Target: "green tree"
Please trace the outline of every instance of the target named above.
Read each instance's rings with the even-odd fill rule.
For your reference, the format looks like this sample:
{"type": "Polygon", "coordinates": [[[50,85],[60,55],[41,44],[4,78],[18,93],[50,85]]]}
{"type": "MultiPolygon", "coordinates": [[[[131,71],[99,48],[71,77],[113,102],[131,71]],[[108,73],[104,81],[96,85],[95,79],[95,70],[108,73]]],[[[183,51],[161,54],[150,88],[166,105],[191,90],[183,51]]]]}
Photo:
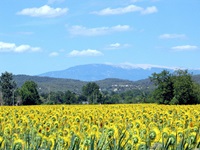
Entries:
{"type": "Polygon", "coordinates": [[[94,82],[90,82],[88,83],[84,86],[82,87],[82,91],[83,95],[87,97],[88,102],[94,104],[98,102],[101,103],[101,102],[100,98],[102,97],[99,89],[100,89],[98,85],[94,82]]]}
{"type": "Polygon", "coordinates": [[[37,89],[37,84],[35,82],[31,81],[26,81],[22,86],[20,90],[20,95],[22,100],[22,104],[25,105],[32,105],[41,104],[40,96],[39,95],[37,89]]]}
{"type": "Polygon", "coordinates": [[[151,77],[150,76],[150,80],[154,83],[157,88],[155,89],[153,93],[153,97],[161,104],[169,104],[173,97],[174,97],[173,86],[173,78],[169,71],[165,70],[164,69],[161,73],[157,74],[158,73],[153,73],[151,77]]]}
{"type": "Polygon", "coordinates": [[[159,74],[155,73],[150,77],[151,81],[153,81],[156,87],[156,88],[153,93],[153,97],[157,100],[162,104],[195,104],[199,102],[199,87],[193,82],[191,74],[189,74],[187,70],[178,70],[173,73],[174,74],[167,72],[169,71],[164,70],[159,74]]]}
{"type": "Polygon", "coordinates": [[[121,99],[119,93],[118,95],[117,93],[112,95],[109,97],[110,98],[106,100],[105,103],[108,104],[115,104],[119,103],[121,99]]]}
{"type": "Polygon", "coordinates": [[[193,88],[194,86],[194,94],[196,98],[197,103],[199,104],[200,102],[200,84],[196,83],[195,82],[193,88]]]}
{"type": "Polygon", "coordinates": [[[192,78],[191,74],[189,74],[187,70],[178,70],[174,72],[173,86],[174,90],[174,98],[178,103],[179,104],[193,104],[197,103],[197,96],[195,92],[195,86],[193,81],[192,78]]]}
{"type": "Polygon", "coordinates": [[[0,84],[2,96],[4,106],[5,105],[14,105],[14,94],[16,86],[16,84],[14,80],[13,81],[13,77],[12,73],[4,72],[6,73],[2,73],[0,77],[0,84]]]}
{"type": "Polygon", "coordinates": [[[63,102],[64,93],[60,91],[56,92],[50,92],[48,95],[48,104],[62,104],[63,102]]]}
{"type": "Polygon", "coordinates": [[[73,104],[77,103],[77,101],[76,94],[71,92],[71,90],[70,92],[69,90],[65,92],[64,95],[63,102],[66,104],[73,104]]]}
{"type": "Polygon", "coordinates": [[[87,97],[83,95],[79,95],[77,98],[77,103],[87,102],[85,101],[87,101],[87,97]]]}

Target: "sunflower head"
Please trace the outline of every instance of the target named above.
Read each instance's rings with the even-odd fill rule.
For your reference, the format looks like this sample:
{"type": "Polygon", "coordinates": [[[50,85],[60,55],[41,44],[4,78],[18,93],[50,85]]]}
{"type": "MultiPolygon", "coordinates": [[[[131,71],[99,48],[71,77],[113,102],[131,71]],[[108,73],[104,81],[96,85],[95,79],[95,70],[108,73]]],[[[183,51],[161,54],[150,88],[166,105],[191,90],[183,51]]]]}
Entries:
{"type": "Polygon", "coordinates": [[[147,146],[145,142],[142,142],[138,144],[138,148],[136,149],[141,150],[146,150],[147,148],[147,146]]]}
{"type": "Polygon", "coordinates": [[[152,130],[149,132],[149,136],[150,140],[154,140],[156,137],[156,132],[152,130]]]}
{"type": "Polygon", "coordinates": [[[78,115],[75,119],[76,123],[80,123],[80,117],[78,115]]]}
{"type": "Polygon", "coordinates": [[[137,136],[133,136],[132,139],[133,144],[138,144],[139,143],[139,139],[141,139],[137,136]]]}
{"type": "Polygon", "coordinates": [[[6,135],[10,135],[11,133],[11,131],[9,127],[6,127],[4,130],[4,134],[6,135]]]}
{"type": "MultiPolygon", "coordinates": [[[[152,131],[152,136],[151,134],[152,138],[155,136],[155,138],[153,140],[156,142],[158,142],[161,138],[161,133],[158,127],[154,127],[151,131],[152,131]]],[[[149,133],[149,135],[150,135],[150,134],[149,133]]]]}
{"type": "Polygon", "coordinates": [[[114,135],[114,129],[110,128],[109,130],[108,128],[107,134],[108,138],[112,138],[114,135]]]}

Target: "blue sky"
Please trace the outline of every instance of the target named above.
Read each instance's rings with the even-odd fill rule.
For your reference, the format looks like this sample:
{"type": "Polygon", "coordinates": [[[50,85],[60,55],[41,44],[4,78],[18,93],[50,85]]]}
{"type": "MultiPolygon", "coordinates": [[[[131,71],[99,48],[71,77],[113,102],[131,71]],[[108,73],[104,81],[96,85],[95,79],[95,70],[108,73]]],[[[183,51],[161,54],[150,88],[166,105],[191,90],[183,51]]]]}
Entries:
{"type": "Polygon", "coordinates": [[[69,0],[2,0],[0,2],[0,72],[8,71],[14,74],[20,74],[35,75],[50,71],[66,69],[73,66],[85,64],[97,63],[121,65],[125,64],[144,67],[151,66],[156,66],[179,67],[196,69],[200,67],[199,61],[200,51],[200,12],[199,8],[200,4],[200,0],[107,0],[86,0],[88,1],[78,0],[75,1],[69,0]]]}

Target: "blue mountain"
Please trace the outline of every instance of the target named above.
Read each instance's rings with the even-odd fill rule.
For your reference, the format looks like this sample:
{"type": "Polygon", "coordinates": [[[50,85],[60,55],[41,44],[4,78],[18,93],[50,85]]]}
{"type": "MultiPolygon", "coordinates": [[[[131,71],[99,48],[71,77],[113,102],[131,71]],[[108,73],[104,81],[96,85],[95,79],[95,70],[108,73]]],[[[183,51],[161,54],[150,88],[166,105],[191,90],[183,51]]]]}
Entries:
{"type": "MultiPolygon", "coordinates": [[[[102,80],[108,78],[115,78],[128,80],[135,81],[145,79],[152,75],[152,73],[159,73],[165,69],[171,72],[175,71],[174,70],[173,68],[161,67],[154,66],[146,67],[135,66],[127,65],[116,65],[98,64],[89,64],[85,65],[80,65],[72,67],[69,68],[64,70],[47,72],[39,75],[40,76],[52,77],[56,78],[73,79],[84,81],[95,81],[102,80]]],[[[198,74],[200,74],[200,70],[189,70],[190,73],[193,73],[193,75],[198,74]]]]}

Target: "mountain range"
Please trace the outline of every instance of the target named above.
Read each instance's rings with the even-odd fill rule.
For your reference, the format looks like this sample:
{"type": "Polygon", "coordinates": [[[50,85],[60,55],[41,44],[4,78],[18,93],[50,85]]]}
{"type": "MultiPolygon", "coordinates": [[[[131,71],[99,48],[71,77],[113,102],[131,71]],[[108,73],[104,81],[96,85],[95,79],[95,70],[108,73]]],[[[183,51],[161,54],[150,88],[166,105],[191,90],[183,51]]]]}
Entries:
{"type": "MultiPolygon", "coordinates": [[[[25,82],[29,80],[34,81],[38,85],[38,89],[40,93],[48,93],[52,91],[60,91],[64,92],[68,90],[80,94],[83,86],[87,84],[87,83],[91,81],[95,81],[100,87],[104,91],[114,91],[121,92],[134,89],[147,90],[154,88],[153,84],[148,77],[155,72],[160,73],[164,69],[171,71],[175,71],[175,68],[171,68],[154,66],[138,66],[124,65],[116,66],[112,65],[96,64],[90,64],[88,65],[76,66],[65,70],[48,72],[37,76],[21,75],[14,75],[14,79],[18,87],[21,87],[25,82]]],[[[200,70],[187,70],[191,73],[193,73],[192,77],[195,82],[200,84],[200,70]]]]}
{"type": "MultiPolygon", "coordinates": [[[[133,65],[129,64],[121,65],[98,64],[89,64],[85,65],[80,65],[68,68],[68,69],[58,71],[54,71],[43,73],[37,76],[48,77],[59,78],[68,79],[72,79],[84,81],[94,81],[103,80],[109,78],[114,78],[121,79],[125,80],[136,81],[148,78],[150,76],[154,73],[159,73],[165,69],[171,72],[180,68],[173,68],[161,66],[156,66],[150,65],[152,66],[144,65],[133,65]]],[[[200,74],[200,69],[188,69],[188,71],[194,75],[200,74]]]]}

